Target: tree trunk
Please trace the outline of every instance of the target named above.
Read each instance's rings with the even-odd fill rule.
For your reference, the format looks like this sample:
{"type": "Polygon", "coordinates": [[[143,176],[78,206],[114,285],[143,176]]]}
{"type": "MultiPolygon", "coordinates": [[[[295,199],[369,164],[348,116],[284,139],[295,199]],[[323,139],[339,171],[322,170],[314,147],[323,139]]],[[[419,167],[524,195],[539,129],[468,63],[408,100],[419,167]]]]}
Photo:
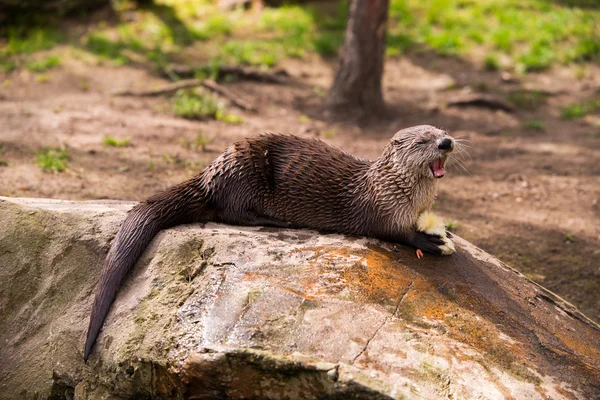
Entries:
{"type": "Polygon", "coordinates": [[[386,111],[382,95],[381,83],[385,48],[386,27],[388,15],[389,0],[350,0],[350,7],[344,42],[340,64],[327,100],[328,106],[335,112],[345,111],[350,112],[360,111],[365,115],[381,115],[386,111]]]}

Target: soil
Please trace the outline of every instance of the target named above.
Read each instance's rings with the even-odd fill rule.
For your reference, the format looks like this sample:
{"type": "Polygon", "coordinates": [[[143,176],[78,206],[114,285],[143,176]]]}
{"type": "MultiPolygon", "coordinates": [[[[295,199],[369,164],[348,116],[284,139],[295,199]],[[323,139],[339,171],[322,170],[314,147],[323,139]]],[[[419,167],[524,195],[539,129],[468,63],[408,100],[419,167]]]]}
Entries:
{"type": "Polygon", "coordinates": [[[453,136],[466,140],[468,155],[461,160],[465,168],[455,167],[441,180],[436,212],[453,221],[455,232],[516,268],[534,280],[575,304],[590,317],[600,322],[600,157],[599,116],[590,116],[577,120],[561,120],[560,109],[568,104],[595,97],[600,86],[600,67],[588,66],[582,76],[572,68],[555,68],[551,71],[503,80],[500,73],[484,71],[463,60],[420,52],[385,61],[384,92],[390,119],[366,123],[350,118],[335,121],[324,111],[322,95],[331,84],[336,65],[334,60],[313,59],[288,61],[282,65],[295,83],[289,86],[240,81],[227,83],[227,88],[260,109],[256,114],[229,108],[233,113],[243,116],[244,122],[238,125],[217,121],[190,121],[173,116],[170,97],[147,98],[111,96],[112,90],[149,88],[167,83],[165,78],[140,66],[89,65],[81,60],[66,56],[62,65],[48,73],[50,80],[42,84],[26,69],[0,75],[0,137],[3,145],[0,156],[8,165],[0,166],[0,196],[76,199],[113,199],[140,200],[196,174],[230,144],[243,137],[269,131],[316,137],[363,157],[376,158],[389,138],[400,128],[418,124],[431,124],[447,129],[453,136]],[[483,93],[505,100],[513,90],[543,90],[544,102],[530,110],[518,106],[514,112],[473,106],[449,107],[446,103],[466,93],[483,93]],[[70,158],[67,171],[60,173],[43,172],[35,161],[36,152],[46,147],[67,146],[70,158]],[[131,139],[128,147],[106,147],[101,143],[106,135],[131,139]],[[203,151],[193,145],[198,134],[211,140],[203,151]],[[545,131],[524,127],[531,120],[542,121],[545,131]]]}

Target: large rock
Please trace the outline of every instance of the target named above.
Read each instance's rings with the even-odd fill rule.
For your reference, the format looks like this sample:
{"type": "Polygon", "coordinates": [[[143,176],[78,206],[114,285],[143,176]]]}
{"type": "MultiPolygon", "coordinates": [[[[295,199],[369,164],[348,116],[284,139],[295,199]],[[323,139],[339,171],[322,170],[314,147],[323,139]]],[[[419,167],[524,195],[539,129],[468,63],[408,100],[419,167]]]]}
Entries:
{"type": "Polygon", "coordinates": [[[428,257],[418,261],[411,250],[375,240],[306,231],[240,227],[214,224],[182,226],[160,233],[139,261],[120,292],[88,363],[83,363],[82,350],[93,294],[109,244],[131,203],[8,199],[0,200],[0,398],[46,398],[113,399],[124,398],[273,399],[393,399],[404,398],[435,399],[591,399],[600,397],[600,328],[566,302],[462,239],[456,238],[458,253],[449,257],[428,257]]]}

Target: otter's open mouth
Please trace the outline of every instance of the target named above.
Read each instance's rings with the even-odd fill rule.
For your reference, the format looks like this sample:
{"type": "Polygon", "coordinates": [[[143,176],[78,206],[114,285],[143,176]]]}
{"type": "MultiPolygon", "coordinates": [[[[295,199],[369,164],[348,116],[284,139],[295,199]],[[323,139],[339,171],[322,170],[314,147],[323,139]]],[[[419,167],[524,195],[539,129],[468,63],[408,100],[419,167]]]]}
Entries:
{"type": "Polygon", "coordinates": [[[445,175],[445,171],[444,166],[446,160],[445,157],[440,157],[442,158],[437,159],[431,163],[430,164],[430,169],[432,173],[435,178],[441,178],[445,175]]]}

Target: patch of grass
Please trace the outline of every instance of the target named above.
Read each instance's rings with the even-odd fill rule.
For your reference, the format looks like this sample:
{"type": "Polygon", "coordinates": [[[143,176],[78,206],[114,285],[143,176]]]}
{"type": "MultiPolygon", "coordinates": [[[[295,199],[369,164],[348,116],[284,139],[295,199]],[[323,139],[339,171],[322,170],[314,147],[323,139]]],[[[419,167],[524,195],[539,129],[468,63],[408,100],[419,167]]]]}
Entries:
{"type": "MultiPolygon", "coordinates": [[[[517,71],[523,73],[543,70],[556,63],[591,62],[600,60],[600,28],[597,23],[600,18],[600,9],[596,7],[585,8],[544,0],[530,0],[526,2],[511,0],[488,0],[484,1],[462,0],[391,0],[389,32],[406,34],[412,41],[433,49],[440,54],[462,55],[472,48],[480,48],[479,53],[486,54],[493,51],[510,61],[517,71]]],[[[488,64],[484,58],[483,63],[488,64]]]]}
{"type": "Polygon", "coordinates": [[[227,113],[224,109],[219,109],[216,113],[215,115],[215,119],[230,124],[242,124],[244,120],[241,116],[236,115],[227,113]]]}
{"type": "Polygon", "coordinates": [[[4,167],[9,165],[8,164],[4,159],[3,157],[4,155],[4,143],[0,142],[0,167],[4,167]]]}
{"type": "Polygon", "coordinates": [[[323,133],[323,137],[326,138],[333,138],[336,134],[336,129],[334,128],[332,128],[327,130],[323,133]]]}
{"type": "Polygon", "coordinates": [[[51,55],[41,60],[33,60],[28,62],[26,66],[27,69],[32,72],[36,72],[40,73],[56,67],[60,65],[61,61],[60,57],[55,55],[51,55]]]}
{"type": "Polygon", "coordinates": [[[97,33],[92,33],[87,38],[84,43],[86,49],[98,56],[112,61],[116,65],[122,65],[128,63],[130,60],[120,52],[124,49],[122,45],[109,39],[108,37],[103,34],[97,33]]]}
{"type": "Polygon", "coordinates": [[[524,127],[530,129],[542,131],[545,131],[545,124],[542,122],[544,121],[536,120],[530,120],[524,123],[524,127]]]}
{"type": "MultiPolygon", "coordinates": [[[[129,0],[118,2],[117,10],[135,13],[135,19],[124,19],[116,26],[99,22],[81,43],[93,62],[108,60],[117,65],[133,62],[137,64],[146,63],[159,70],[172,62],[188,62],[188,54],[197,54],[226,63],[270,68],[284,58],[301,57],[313,52],[325,57],[335,56],[342,43],[348,10],[348,1],[340,1],[334,10],[319,3],[307,5],[284,5],[277,8],[265,8],[259,13],[241,10],[221,11],[215,1],[159,0],[151,4],[138,5],[129,0]]],[[[464,56],[472,49],[477,50],[468,56],[491,70],[514,67],[516,71],[524,73],[543,70],[557,63],[566,64],[600,61],[600,9],[593,7],[584,8],[546,0],[531,0],[524,2],[513,0],[391,0],[386,50],[388,56],[398,56],[415,47],[428,48],[445,55],[464,56]]],[[[6,72],[19,67],[21,60],[12,56],[49,49],[64,40],[58,29],[42,27],[28,28],[10,27],[5,29],[7,41],[0,43],[0,69],[6,72]]]]}
{"type": "Polygon", "coordinates": [[[561,114],[562,118],[567,120],[576,119],[583,117],[589,114],[600,112],[600,99],[595,99],[587,102],[579,103],[573,103],[561,109],[561,114]]]}
{"type": "Polygon", "coordinates": [[[273,66],[278,62],[281,55],[281,48],[275,42],[269,41],[242,41],[230,40],[221,48],[221,57],[225,62],[244,65],[259,66],[267,68],[273,66]]]}
{"type": "Polygon", "coordinates": [[[209,17],[200,25],[195,27],[193,30],[194,38],[201,40],[208,40],[220,36],[230,36],[234,31],[234,22],[230,19],[228,15],[217,14],[209,17]]]}
{"type": "Polygon", "coordinates": [[[542,71],[550,67],[556,58],[555,50],[554,50],[550,41],[539,41],[531,45],[529,49],[525,51],[518,57],[518,61],[515,70],[520,73],[533,72],[542,71]]]}
{"type": "Polygon", "coordinates": [[[386,43],[386,55],[391,56],[398,56],[404,53],[408,50],[414,46],[414,42],[412,38],[408,35],[401,32],[390,32],[387,38],[386,43]]]}
{"type": "Polygon", "coordinates": [[[574,61],[578,62],[595,61],[600,60],[600,40],[596,37],[590,37],[588,38],[584,38],[576,44],[573,51],[571,56],[574,61]]]}
{"type": "Polygon", "coordinates": [[[212,142],[212,138],[203,134],[202,132],[198,132],[195,139],[195,145],[196,149],[200,149],[203,153],[207,151],[207,146],[212,142]]]}
{"type": "Polygon", "coordinates": [[[67,148],[47,148],[39,151],[36,155],[36,162],[40,167],[43,171],[50,172],[63,172],[67,167],[67,162],[69,158],[67,148]]]}
{"type": "Polygon", "coordinates": [[[217,113],[221,108],[215,99],[208,94],[200,92],[200,93],[193,91],[178,91],[174,97],[173,106],[173,112],[178,116],[188,119],[199,119],[216,118],[217,113]]]}
{"type": "Polygon", "coordinates": [[[3,73],[7,73],[11,72],[17,68],[17,62],[11,59],[5,58],[7,59],[0,57],[0,69],[3,73]]]}
{"type": "Polygon", "coordinates": [[[292,6],[288,5],[277,8],[266,8],[261,14],[259,25],[262,31],[281,32],[288,36],[300,36],[309,32],[314,26],[313,16],[300,6],[292,6]]]}
{"type": "Polygon", "coordinates": [[[131,145],[130,138],[118,139],[111,136],[104,136],[102,142],[104,146],[111,147],[125,147],[131,145]]]}
{"type": "MultiPolygon", "coordinates": [[[[337,54],[338,50],[341,46],[344,40],[343,33],[344,32],[326,31],[318,35],[313,40],[313,44],[315,51],[319,54],[324,57],[329,57],[337,54]]],[[[389,36],[388,39],[389,42],[389,36]]]]}
{"type": "Polygon", "coordinates": [[[51,77],[49,74],[45,73],[37,74],[35,78],[38,83],[47,83],[50,81],[51,77]]]}
{"type": "Polygon", "coordinates": [[[445,225],[447,231],[453,232],[457,232],[456,231],[460,225],[461,224],[457,221],[450,219],[448,219],[444,221],[444,225],[445,225]]]}
{"type": "Polygon", "coordinates": [[[563,119],[575,119],[580,118],[586,115],[587,111],[585,105],[576,103],[573,103],[561,109],[561,115],[563,119]]]}
{"type": "Polygon", "coordinates": [[[435,30],[427,30],[423,36],[423,39],[426,44],[430,46],[442,55],[457,55],[462,53],[466,50],[467,46],[464,40],[464,37],[461,31],[457,30],[435,30]]]}
{"type": "Polygon", "coordinates": [[[510,92],[508,96],[508,101],[514,105],[519,108],[531,110],[537,108],[543,103],[544,103],[547,97],[546,93],[539,91],[531,90],[515,90],[510,92]]]}
{"type": "Polygon", "coordinates": [[[573,243],[575,240],[574,235],[570,233],[565,233],[564,236],[565,242],[573,243]]]}
{"type": "Polygon", "coordinates": [[[63,36],[57,29],[50,27],[36,27],[28,29],[25,25],[20,26],[12,26],[7,28],[7,42],[5,48],[0,48],[0,52],[8,55],[23,54],[27,54],[42,50],[51,49],[63,40],[63,36]]]}
{"type": "Polygon", "coordinates": [[[488,53],[485,58],[484,61],[484,66],[486,70],[491,71],[497,71],[501,69],[501,65],[497,54],[493,53],[488,53]]]}

